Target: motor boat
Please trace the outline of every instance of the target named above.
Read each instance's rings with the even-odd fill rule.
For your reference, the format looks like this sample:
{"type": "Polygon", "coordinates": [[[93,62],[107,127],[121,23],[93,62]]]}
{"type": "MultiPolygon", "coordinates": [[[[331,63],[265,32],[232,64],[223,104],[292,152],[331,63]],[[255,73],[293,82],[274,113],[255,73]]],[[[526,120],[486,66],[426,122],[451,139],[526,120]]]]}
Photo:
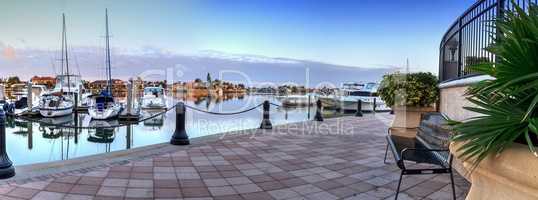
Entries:
{"type": "Polygon", "coordinates": [[[143,96],[141,98],[141,108],[144,109],[165,109],[166,107],[165,90],[161,87],[145,87],[144,90],[143,96]]]}
{"type": "Polygon", "coordinates": [[[45,86],[41,85],[32,85],[31,90],[31,106],[27,105],[30,103],[28,97],[29,92],[28,91],[28,84],[12,84],[12,91],[11,95],[15,98],[8,100],[1,101],[0,104],[3,104],[3,109],[9,114],[17,115],[29,110],[33,110],[35,108],[39,106],[40,99],[43,94],[47,93],[45,86]]]}
{"type": "Polygon", "coordinates": [[[386,106],[385,102],[377,95],[377,90],[380,84],[372,82],[362,84],[343,84],[343,86],[336,94],[332,95],[326,96],[320,99],[324,108],[340,110],[347,111],[356,111],[358,107],[358,101],[361,100],[361,107],[362,111],[374,111],[374,101],[375,103],[375,111],[391,111],[390,107],[386,106]]]}
{"type": "Polygon", "coordinates": [[[348,83],[343,83],[341,87],[337,90],[335,90],[332,92],[328,94],[321,96],[319,96],[319,99],[322,103],[322,107],[325,109],[334,110],[338,110],[342,109],[341,104],[341,96],[345,96],[347,94],[352,94],[361,90],[364,86],[364,84],[360,83],[350,82],[346,82],[348,83]]]}

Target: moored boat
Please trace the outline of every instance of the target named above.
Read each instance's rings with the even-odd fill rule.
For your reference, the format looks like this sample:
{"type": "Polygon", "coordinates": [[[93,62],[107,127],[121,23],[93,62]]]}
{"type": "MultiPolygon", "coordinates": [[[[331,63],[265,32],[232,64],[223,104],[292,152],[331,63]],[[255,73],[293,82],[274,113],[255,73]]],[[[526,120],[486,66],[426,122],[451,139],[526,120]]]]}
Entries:
{"type": "Polygon", "coordinates": [[[63,93],[58,92],[56,93],[50,93],[42,95],[39,107],[39,111],[42,116],[45,117],[57,117],[64,116],[72,114],[74,102],[66,96],[63,95],[63,93]]]}
{"type": "Polygon", "coordinates": [[[106,36],[105,34],[106,42],[106,51],[105,55],[106,67],[107,84],[106,89],[102,90],[100,94],[92,96],[92,105],[89,107],[88,112],[92,119],[101,120],[116,118],[122,112],[123,108],[119,103],[114,100],[112,88],[113,86],[112,81],[111,68],[110,55],[110,51],[108,21],[108,11],[106,10],[105,18],[106,20],[106,36]]]}
{"type": "Polygon", "coordinates": [[[360,88],[356,88],[350,87],[344,84],[337,94],[320,97],[324,108],[331,109],[341,110],[346,111],[356,111],[358,107],[358,101],[361,100],[361,107],[362,111],[391,111],[390,107],[386,106],[385,102],[377,95],[377,90],[380,84],[372,82],[370,82],[362,85],[360,88]]]}
{"type": "Polygon", "coordinates": [[[161,87],[145,87],[144,90],[143,96],[141,98],[141,108],[144,109],[165,109],[166,107],[165,90],[161,87]]]}
{"type": "Polygon", "coordinates": [[[31,110],[39,106],[40,99],[41,95],[46,93],[46,87],[41,85],[32,85],[30,90],[31,94],[29,93],[28,84],[12,84],[12,91],[11,95],[14,99],[5,100],[3,104],[4,104],[3,109],[9,114],[17,115],[21,114],[26,111],[31,110]],[[31,95],[31,99],[28,98],[28,95],[31,95]]]}
{"type": "Polygon", "coordinates": [[[72,114],[73,110],[74,101],[73,100],[75,92],[72,87],[71,77],[74,76],[70,74],[69,68],[68,49],[66,33],[66,29],[65,14],[62,14],[62,20],[63,24],[61,48],[61,75],[57,76],[56,80],[57,80],[55,88],[49,93],[43,94],[39,102],[39,113],[44,117],[55,117],[64,116],[72,114]]]}

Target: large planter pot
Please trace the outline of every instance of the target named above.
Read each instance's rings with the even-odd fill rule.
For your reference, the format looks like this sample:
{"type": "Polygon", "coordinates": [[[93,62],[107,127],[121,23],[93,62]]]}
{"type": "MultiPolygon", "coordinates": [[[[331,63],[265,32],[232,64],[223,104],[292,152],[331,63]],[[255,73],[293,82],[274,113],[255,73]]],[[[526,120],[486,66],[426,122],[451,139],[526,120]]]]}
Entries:
{"type": "Polygon", "coordinates": [[[434,107],[419,107],[401,106],[397,106],[393,108],[394,114],[395,116],[391,127],[396,128],[416,128],[420,125],[421,115],[424,113],[431,112],[435,111],[434,107]]]}
{"type": "MultiPolygon", "coordinates": [[[[512,146],[504,150],[500,155],[496,156],[492,155],[483,160],[480,164],[470,175],[471,187],[466,199],[469,200],[482,200],[480,199],[497,200],[515,199],[522,200],[533,200],[538,199],[538,160],[529,150],[525,145],[517,144],[513,144],[512,146]]],[[[454,151],[460,147],[463,143],[452,143],[450,146],[451,151],[456,157],[462,153],[454,151]]],[[[461,162],[463,167],[463,174],[471,170],[472,164],[468,162],[461,162]]]]}

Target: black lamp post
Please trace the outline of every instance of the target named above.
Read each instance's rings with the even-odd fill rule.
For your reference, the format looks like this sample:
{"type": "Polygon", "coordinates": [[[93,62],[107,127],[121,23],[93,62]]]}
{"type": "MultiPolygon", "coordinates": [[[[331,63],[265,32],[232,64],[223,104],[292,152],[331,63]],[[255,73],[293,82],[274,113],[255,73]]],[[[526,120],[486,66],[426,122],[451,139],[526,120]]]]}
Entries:
{"type": "Polygon", "coordinates": [[[1,107],[0,110],[0,179],[4,179],[12,177],[15,175],[15,170],[12,163],[7,154],[6,149],[6,116],[4,111],[1,107]]]}

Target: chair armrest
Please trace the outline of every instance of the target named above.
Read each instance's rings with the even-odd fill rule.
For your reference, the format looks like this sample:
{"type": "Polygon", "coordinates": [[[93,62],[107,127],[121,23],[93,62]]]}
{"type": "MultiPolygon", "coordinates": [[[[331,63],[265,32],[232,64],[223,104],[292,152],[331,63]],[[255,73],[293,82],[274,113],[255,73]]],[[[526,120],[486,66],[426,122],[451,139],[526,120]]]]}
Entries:
{"type": "Polygon", "coordinates": [[[426,151],[441,152],[449,152],[449,150],[447,149],[434,149],[418,148],[405,148],[405,150],[404,148],[401,152],[403,156],[404,151],[412,150],[413,151],[426,151]]]}
{"type": "Polygon", "coordinates": [[[450,149],[434,149],[416,148],[406,148],[402,150],[400,154],[401,154],[401,159],[404,160],[405,160],[405,152],[410,151],[415,151],[432,152],[448,152],[448,159],[447,157],[448,167],[450,167],[451,169],[453,158],[453,157],[449,150],[450,149]]]}

